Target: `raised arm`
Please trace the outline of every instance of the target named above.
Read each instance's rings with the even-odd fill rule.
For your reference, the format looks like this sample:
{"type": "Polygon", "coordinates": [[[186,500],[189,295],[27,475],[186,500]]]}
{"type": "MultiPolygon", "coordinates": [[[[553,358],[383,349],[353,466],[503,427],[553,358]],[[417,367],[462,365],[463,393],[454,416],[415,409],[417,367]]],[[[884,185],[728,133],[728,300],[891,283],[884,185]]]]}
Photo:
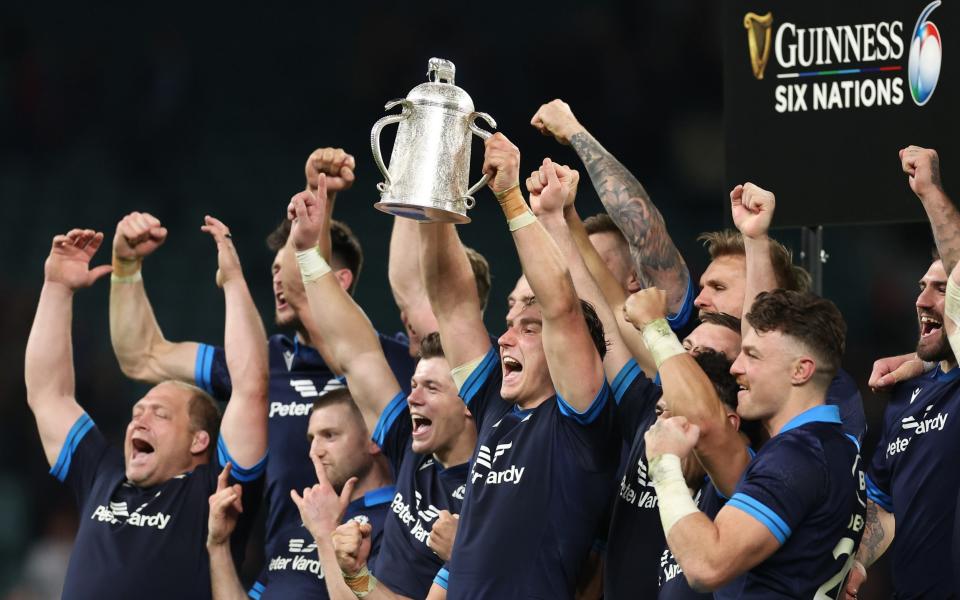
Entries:
{"type": "Polygon", "coordinates": [[[908,175],[908,182],[911,189],[921,201],[931,224],[936,245],[944,264],[945,271],[949,274],[960,260],[960,214],[955,206],[944,190],[942,182],[938,155],[936,150],[910,146],[899,152],[903,172],[908,175]]]}
{"type": "Polygon", "coordinates": [[[691,355],[685,351],[666,321],[666,294],[661,290],[647,288],[634,293],[628,301],[628,314],[631,321],[642,332],[643,338],[655,360],[659,371],[664,400],[673,415],[683,417],[698,428],[699,435],[695,449],[697,455],[717,489],[727,497],[731,496],[750,459],[746,444],[727,417],[727,410],[718,396],[713,384],[691,355]]]}
{"type": "Polygon", "coordinates": [[[232,383],[232,393],[221,421],[220,434],[237,468],[249,468],[259,463],[265,456],[267,449],[267,421],[268,365],[266,335],[263,324],[244,279],[239,260],[227,227],[217,219],[207,216],[201,230],[211,235],[216,243],[218,254],[217,284],[223,289],[226,307],[225,314],[224,347],[227,365],[232,383]]]}
{"type": "MultiPolygon", "coordinates": [[[[592,339],[564,257],[546,229],[531,213],[519,189],[519,150],[502,134],[498,133],[485,141],[486,149],[483,171],[493,173],[489,186],[495,194],[508,221],[524,274],[535,296],[542,317],[542,341],[548,367],[557,394],[579,413],[589,409],[604,383],[603,365],[592,339]]],[[[568,195],[553,169],[547,169],[548,183],[542,195],[556,194],[555,188],[561,189],[558,196],[561,200],[568,195]]],[[[563,219],[561,211],[557,211],[554,218],[563,219]]]]}
{"type": "Polygon", "coordinates": [[[565,207],[573,205],[579,178],[578,172],[565,166],[555,165],[549,158],[544,160],[542,167],[526,180],[532,210],[557,245],[570,271],[577,295],[593,305],[603,325],[609,348],[602,362],[608,381],[613,381],[631,357],[630,351],[625,345],[620,335],[617,320],[599,287],[587,269],[564,215],[565,207]],[[551,169],[555,174],[554,178],[560,185],[547,187],[551,169]]]}
{"type": "Polygon", "coordinates": [[[66,234],[54,237],[51,251],[44,265],[44,283],[26,348],[24,372],[28,404],[34,415],[44,452],[49,464],[54,465],[70,429],[83,412],[75,397],[75,382],[71,336],[73,294],[78,289],[91,286],[97,279],[111,272],[111,267],[105,265],[89,269],[89,263],[103,241],[103,233],[87,230],[75,229],[66,234]]]}
{"type": "Polygon", "coordinates": [[[341,368],[354,399],[364,416],[369,431],[374,431],[381,412],[401,389],[386,360],[376,332],[364,313],[333,275],[328,263],[320,256],[317,248],[317,240],[324,226],[325,179],[322,175],[319,179],[319,194],[300,192],[291,199],[287,214],[292,220],[290,239],[296,252],[299,267],[312,316],[310,336],[322,340],[327,351],[341,368]]]}
{"type": "Polygon", "coordinates": [[[388,275],[391,289],[402,319],[410,337],[410,350],[412,355],[418,351],[419,340],[438,329],[438,323],[433,314],[428,296],[421,276],[420,261],[420,238],[418,221],[395,216],[390,242],[388,266],[388,275]]]}
{"type": "Polygon", "coordinates": [[[737,185],[730,193],[732,215],[734,223],[743,236],[746,262],[746,281],[743,307],[745,312],[749,311],[757,295],[764,291],[769,291],[780,287],[777,281],[770,254],[770,240],[768,233],[775,209],[775,197],[773,193],[748,182],[742,185],[737,185]]]}
{"type": "Polygon", "coordinates": [[[156,319],[144,287],[141,272],[143,259],[153,253],[166,240],[167,230],[158,219],[148,213],[133,212],[127,215],[118,223],[113,243],[113,260],[114,272],[111,278],[109,318],[112,345],[122,371],[130,378],[149,383],[158,383],[170,379],[193,383],[198,345],[194,342],[171,342],[165,338],[156,319]]]}
{"type": "Polygon", "coordinates": [[[546,135],[551,135],[561,143],[571,145],[580,157],[605,208],[627,239],[637,274],[644,287],[657,287],[667,291],[669,308],[674,313],[681,310],[690,280],[688,268],[668,233],[662,216],[639,181],[619,162],[593,138],[574,116],[568,104],[560,100],[555,100],[540,107],[530,123],[546,135]]]}

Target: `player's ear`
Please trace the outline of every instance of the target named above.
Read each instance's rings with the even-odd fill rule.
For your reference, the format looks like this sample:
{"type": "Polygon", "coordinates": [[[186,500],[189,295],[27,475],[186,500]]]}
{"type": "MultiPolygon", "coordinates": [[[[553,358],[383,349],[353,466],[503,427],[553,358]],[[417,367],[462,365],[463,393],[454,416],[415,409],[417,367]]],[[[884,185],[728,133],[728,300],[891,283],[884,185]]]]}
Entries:
{"type": "Polygon", "coordinates": [[[382,451],[378,444],[371,439],[368,439],[366,442],[367,451],[370,455],[375,457],[381,455],[382,451]]]}
{"type": "Polygon", "coordinates": [[[348,268],[344,268],[334,270],[334,274],[343,289],[349,291],[354,281],[354,275],[348,268]]]}
{"type": "Polygon", "coordinates": [[[733,412],[727,414],[727,419],[730,424],[735,430],[739,431],[741,422],[741,420],[738,414],[733,412]]]}
{"type": "Polygon", "coordinates": [[[816,370],[816,364],[813,358],[808,355],[801,355],[792,362],[791,369],[791,385],[803,385],[812,378],[816,370]]]}
{"type": "Polygon", "coordinates": [[[194,433],[190,449],[191,454],[196,455],[202,454],[206,452],[210,445],[210,433],[204,430],[199,430],[194,433]]]}

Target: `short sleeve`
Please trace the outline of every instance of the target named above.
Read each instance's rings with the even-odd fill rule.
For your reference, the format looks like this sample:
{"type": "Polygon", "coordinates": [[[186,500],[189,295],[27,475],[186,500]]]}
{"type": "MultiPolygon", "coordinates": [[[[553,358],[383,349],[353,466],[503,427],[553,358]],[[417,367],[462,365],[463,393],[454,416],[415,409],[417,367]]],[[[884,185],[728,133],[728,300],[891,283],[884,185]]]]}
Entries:
{"type": "Polygon", "coordinates": [[[194,382],[196,386],[202,389],[219,401],[228,402],[232,391],[232,384],[226,361],[225,351],[222,347],[199,344],[195,362],[195,369],[194,382]]]}
{"type": "Polygon", "coordinates": [[[612,396],[616,406],[617,417],[624,440],[628,443],[632,443],[639,428],[650,422],[651,416],[655,414],[657,402],[662,394],[661,388],[647,378],[635,360],[631,359],[621,370],[611,383],[612,396]]]}
{"type": "Polygon", "coordinates": [[[269,579],[267,566],[265,566],[257,580],[253,584],[246,594],[253,600],[260,600],[261,597],[266,588],[266,585],[269,579]]]}
{"type": "Polygon", "coordinates": [[[888,444],[885,437],[881,437],[876,447],[870,464],[868,468],[866,477],[867,497],[889,513],[894,513],[894,505],[891,493],[891,471],[887,453],[888,444]]]}
{"type": "Polygon", "coordinates": [[[459,391],[459,395],[467,405],[474,417],[478,430],[482,425],[484,414],[490,405],[502,399],[500,395],[500,385],[502,378],[499,357],[496,347],[491,347],[487,353],[480,362],[466,378],[459,391]]]}
{"type": "Polygon", "coordinates": [[[862,442],[867,428],[865,414],[861,395],[856,383],[848,373],[840,369],[827,391],[826,403],[837,406],[839,410],[844,433],[856,438],[858,444],[862,442]]]}
{"type": "Polygon", "coordinates": [[[797,440],[775,438],[766,443],[773,446],[765,449],[751,464],[727,505],[745,512],[765,525],[782,545],[790,536],[794,527],[801,523],[807,515],[823,502],[823,491],[827,489],[828,477],[826,466],[810,447],[797,440]]]}
{"type": "Polygon", "coordinates": [[[267,462],[268,454],[266,454],[254,465],[246,466],[238,464],[236,460],[231,456],[224,438],[220,436],[217,443],[218,470],[223,468],[228,462],[232,464],[230,475],[230,479],[234,480],[242,484],[254,481],[262,477],[264,473],[267,462]]]}
{"type": "Polygon", "coordinates": [[[688,273],[687,286],[681,306],[677,312],[667,316],[668,323],[673,331],[678,331],[683,329],[690,321],[694,308],[694,286],[692,278],[688,273]]]}
{"type": "Polygon", "coordinates": [[[447,566],[445,564],[438,572],[433,581],[434,584],[437,585],[446,591],[448,589],[448,585],[449,573],[447,566]]]}
{"type": "Polygon", "coordinates": [[[406,396],[403,392],[399,392],[388,404],[380,415],[372,436],[373,441],[378,445],[393,467],[395,476],[399,471],[399,467],[407,447],[410,442],[412,427],[406,396]]]}
{"type": "MultiPolygon", "coordinates": [[[[83,413],[70,429],[56,461],[50,470],[50,474],[70,487],[75,494],[78,504],[82,504],[93,485],[97,474],[103,462],[110,459],[110,447],[106,440],[87,413],[83,413]]],[[[122,467],[122,457],[114,456],[118,464],[122,467]]]]}

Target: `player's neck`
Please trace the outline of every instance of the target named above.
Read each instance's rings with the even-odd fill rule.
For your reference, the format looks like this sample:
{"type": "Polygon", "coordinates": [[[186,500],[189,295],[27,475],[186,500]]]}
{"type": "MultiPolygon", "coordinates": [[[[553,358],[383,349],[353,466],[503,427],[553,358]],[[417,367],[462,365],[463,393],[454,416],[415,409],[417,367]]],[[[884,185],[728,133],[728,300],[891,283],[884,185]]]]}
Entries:
{"type": "Polygon", "coordinates": [[[360,498],[370,492],[384,487],[394,483],[389,473],[389,469],[384,458],[379,457],[375,459],[369,471],[357,481],[350,499],[351,502],[360,498]]]}
{"type": "Polygon", "coordinates": [[[433,453],[433,457],[444,469],[466,463],[469,461],[476,446],[477,435],[474,423],[470,420],[467,425],[461,433],[455,440],[452,446],[448,448],[440,449],[433,453]]]}
{"type": "Polygon", "coordinates": [[[522,410],[531,410],[536,408],[542,404],[547,400],[556,394],[555,390],[551,389],[543,391],[539,393],[530,395],[531,399],[522,399],[518,398],[516,402],[517,407],[522,410]]]}
{"type": "Polygon", "coordinates": [[[825,404],[825,392],[814,388],[809,382],[807,385],[793,388],[790,398],[785,402],[780,410],[768,420],[764,421],[764,425],[771,438],[780,433],[784,426],[797,416],[806,411],[817,406],[825,404]]]}
{"type": "Polygon", "coordinates": [[[944,373],[948,372],[957,367],[957,359],[950,360],[946,359],[941,361],[940,361],[939,365],[942,372],[944,373]]]}

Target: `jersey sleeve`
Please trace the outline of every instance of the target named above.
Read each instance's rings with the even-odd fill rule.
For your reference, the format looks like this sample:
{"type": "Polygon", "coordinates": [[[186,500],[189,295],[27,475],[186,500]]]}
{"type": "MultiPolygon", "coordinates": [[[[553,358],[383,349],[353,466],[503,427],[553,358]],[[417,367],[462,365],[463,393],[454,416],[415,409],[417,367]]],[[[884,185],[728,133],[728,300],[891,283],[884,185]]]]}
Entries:
{"type": "Polygon", "coordinates": [[[866,418],[861,395],[856,383],[848,373],[840,369],[827,391],[826,403],[837,406],[839,410],[844,433],[856,438],[858,445],[862,442],[867,429],[866,418]]]}
{"type": "Polygon", "coordinates": [[[245,484],[263,478],[268,457],[268,452],[254,465],[246,466],[238,464],[233,458],[230,453],[224,438],[220,436],[217,443],[217,458],[218,470],[211,469],[214,474],[214,490],[216,487],[216,476],[221,469],[229,462],[232,466],[229,478],[231,482],[245,484]]]}
{"type": "Polygon", "coordinates": [[[567,460],[573,460],[581,469],[591,472],[598,472],[613,467],[618,459],[622,441],[616,434],[614,404],[609,386],[605,382],[587,411],[580,413],[571,407],[558,395],[556,399],[559,417],[559,426],[568,443],[561,445],[567,455],[567,460]]]}
{"type": "Polygon", "coordinates": [[[816,454],[813,448],[804,444],[802,440],[788,439],[780,440],[774,439],[766,443],[775,445],[765,449],[751,464],[727,505],[745,512],[767,527],[781,545],[789,538],[794,528],[802,522],[806,516],[823,502],[823,495],[828,483],[828,473],[822,458],[816,454]]]}
{"type": "Polygon", "coordinates": [[[77,420],[69,431],[56,461],[49,471],[54,477],[71,488],[77,500],[78,505],[82,505],[94,483],[101,466],[105,460],[116,459],[121,466],[123,458],[110,456],[111,448],[102,434],[87,413],[83,413],[77,420]]]}
{"type": "Polygon", "coordinates": [[[232,384],[226,361],[225,351],[222,347],[203,344],[199,344],[195,361],[194,384],[205,391],[217,400],[223,402],[227,402],[232,392],[232,384]]]}
{"type": "Polygon", "coordinates": [[[448,588],[449,571],[446,563],[438,572],[433,581],[434,584],[440,587],[445,590],[449,589],[448,588]]]}
{"type": "Polygon", "coordinates": [[[675,313],[667,316],[668,323],[673,331],[680,331],[689,324],[694,309],[695,289],[691,275],[688,274],[687,285],[683,301],[679,310],[675,313]]]}
{"type": "Polygon", "coordinates": [[[254,600],[260,600],[263,593],[269,580],[269,571],[265,565],[256,581],[251,586],[247,593],[248,597],[254,600]]]}
{"type": "Polygon", "coordinates": [[[502,401],[500,394],[500,387],[502,375],[497,347],[492,347],[465,379],[459,390],[459,395],[467,405],[474,417],[478,430],[482,425],[485,413],[490,406],[502,401]]]}
{"type": "Polygon", "coordinates": [[[889,513],[894,513],[894,504],[891,492],[891,474],[890,465],[887,455],[888,442],[885,430],[879,439],[866,475],[867,497],[889,513]]]}
{"type": "Polygon", "coordinates": [[[652,381],[647,378],[635,360],[631,358],[617,375],[611,384],[612,395],[616,406],[616,414],[624,440],[628,443],[632,443],[639,428],[650,420],[651,415],[655,414],[656,404],[662,394],[662,389],[652,381]]]}
{"type": "Polygon", "coordinates": [[[391,464],[395,475],[399,472],[400,465],[412,432],[412,424],[409,414],[409,410],[405,394],[401,391],[393,398],[380,415],[372,436],[373,441],[378,445],[391,464]]]}

